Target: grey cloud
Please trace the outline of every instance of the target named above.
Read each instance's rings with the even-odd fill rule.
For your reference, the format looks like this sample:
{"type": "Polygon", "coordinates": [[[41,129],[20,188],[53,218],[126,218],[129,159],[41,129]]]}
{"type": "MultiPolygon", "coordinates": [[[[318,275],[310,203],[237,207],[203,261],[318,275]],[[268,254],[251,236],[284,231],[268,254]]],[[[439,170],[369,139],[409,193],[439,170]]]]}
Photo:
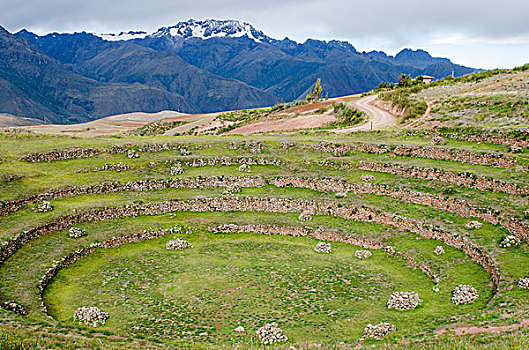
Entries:
{"type": "Polygon", "coordinates": [[[501,2],[489,0],[449,0],[445,1],[417,0],[370,0],[366,1],[320,0],[247,0],[243,1],[229,0],[194,0],[180,1],[160,0],[156,1],[140,0],[117,1],[107,0],[67,0],[29,1],[1,0],[0,24],[12,32],[25,28],[40,32],[63,31],[117,31],[133,29],[142,29],[153,31],[162,25],[170,25],[182,20],[212,18],[232,18],[248,21],[272,37],[281,38],[287,36],[302,41],[309,37],[328,39],[334,38],[349,39],[354,45],[355,39],[376,38],[390,42],[397,46],[424,41],[440,33],[458,33],[463,35],[501,40],[517,36],[529,36],[529,28],[526,17],[529,12],[529,2],[521,0],[505,0],[501,2]]]}

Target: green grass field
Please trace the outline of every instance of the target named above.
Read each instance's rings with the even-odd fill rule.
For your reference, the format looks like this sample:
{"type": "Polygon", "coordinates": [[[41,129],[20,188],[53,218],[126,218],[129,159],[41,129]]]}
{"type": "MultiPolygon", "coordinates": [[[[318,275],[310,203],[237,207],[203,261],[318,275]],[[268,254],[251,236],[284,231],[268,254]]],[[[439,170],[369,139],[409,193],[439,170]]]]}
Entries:
{"type": "MultiPolygon", "coordinates": [[[[189,212],[117,218],[75,225],[88,233],[83,238],[71,239],[66,230],[48,232],[24,244],[0,265],[0,302],[15,301],[28,311],[24,317],[0,308],[0,345],[1,349],[78,348],[112,349],[131,348],[264,348],[255,335],[257,329],[267,323],[276,321],[289,339],[270,348],[310,349],[319,344],[326,349],[368,348],[409,349],[526,349],[529,345],[525,328],[505,328],[528,318],[529,292],[515,286],[519,278],[529,275],[529,250],[525,240],[519,247],[501,248],[498,243],[509,233],[505,227],[484,222],[480,229],[468,230],[465,224],[475,219],[382,195],[349,193],[342,199],[332,192],[269,185],[261,187],[245,187],[237,196],[248,198],[299,199],[380,210],[441,227],[444,231],[464,236],[495,261],[503,276],[496,291],[487,272],[462,251],[437,240],[422,238],[416,234],[387,225],[344,219],[327,215],[314,215],[311,221],[301,222],[297,213],[272,213],[261,211],[189,212]],[[368,239],[406,254],[418,264],[429,268],[439,279],[438,285],[421,270],[407,265],[406,260],[372,248],[372,257],[362,260],[353,256],[361,247],[333,241],[331,254],[315,253],[316,238],[238,233],[216,234],[207,230],[210,225],[227,224],[262,224],[318,228],[368,239]],[[190,235],[175,234],[97,251],[59,271],[47,286],[41,299],[36,284],[55,261],[91,244],[148,230],[157,230],[176,226],[191,229],[190,235]],[[389,310],[385,304],[392,292],[415,290],[423,301],[418,308],[408,311],[389,310]],[[96,306],[111,315],[105,325],[93,327],[75,323],[73,315],[77,307],[96,306]],[[456,305],[451,302],[452,292],[459,283],[474,286],[480,297],[469,305],[456,305]],[[398,331],[379,339],[361,339],[367,323],[392,322],[398,331]],[[188,240],[194,247],[179,251],[166,250],[165,242],[179,237],[188,240]],[[455,331],[472,326],[479,328],[473,335],[453,336],[455,331]],[[440,244],[447,253],[436,256],[432,250],[440,244]],[[441,336],[435,334],[445,326],[453,330],[441,336]],[[487,327],[500,327],[500,333],[486,331],[487,327]],[[237,326],[244,326],[245,332],[235,332],[237,326]]],[[[526,171],[466,164],[459,162],[370,153],[354,150],[341,157],[305,147],[286,148],[282,144],[317,145],[323,141],[354,145],[369,143],[429,146],[428,138],[396,131],[374,131],[342,136],[321,132],[292,134],[236,136],[133,136],[78,138],[0,133],[0,175],[17,175],[16,179],[0,182],[0,200],[5,202],[69,186],[83,186],[111,182],[214,176],[262,176],[267,179],[279,176],[343,179],[353,183],[362,182],[362,175],[374,175],[373,183],[465,200],[476,206],[493,208],[528,225],[528,197],[448,185],[434,180],[423,180],[357,169],[360,161],[369,161],[428,167],[496,178],[527,186],[529,178],[526,171]],[[184,143],[192,154],[184,156],[176,150],[149,153],[141,152],[139,158],[129,159],[126,154],[103,153],[94,157],[41,163],[25,163],[19,158],[30,153],[77,147],[107,148],[115,144],[184,143]],[[251,166],[251,174],[241,172],[238,165],[186,167],[183,175],[170,175],[171,162],[189,158],[209,158],[219,156],[271,157],[280,160],[285,166],[267,165],[251,166]],[[262,154],[253,154],[245,147],[232,148],[231,142],[260,141],[262,154]],[[103,166],[122,162],[131,168],[123,171],[92,171],[103,166]],[[350,164],[349,170],[338,170],[318,163],[328,160],[350,164]],[[79,174],[77,169],[91,169],[79,174]]],[[[54,210],[45,213],[35,212],[36,202],[0,218],[0,245],[22,232],[81,210],[200,198],[225,198],[224,188],[169,189],[80,195],[50,200],[54,210]]],[[[529,152],[509,153],[507,146],[478,142],[448,140],[442,147],[511,155],[524,170],[529,163],[529,152]]]]}

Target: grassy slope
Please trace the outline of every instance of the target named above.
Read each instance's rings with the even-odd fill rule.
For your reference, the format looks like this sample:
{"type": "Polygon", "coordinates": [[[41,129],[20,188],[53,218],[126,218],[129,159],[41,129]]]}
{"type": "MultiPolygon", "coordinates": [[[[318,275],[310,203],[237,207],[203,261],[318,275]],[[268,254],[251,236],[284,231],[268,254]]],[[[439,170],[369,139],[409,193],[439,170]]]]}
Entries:
{"type": "MultiPolygon", "coordinates": [[[[432,254],[436,241],[418,240],[414,235],[397,233],[385,227],[358,223],[325,217],[316,217],[309,225],[342,228],[360,235],[382,239],[402,251],[409,251],[418,262],[425,262],[443,277],[440,294],[431,292],[432,285],[419,270],[412,270],[378,252],[370,260],[359,261],[351,257],[356,248],[337,244],[336,253],[326,256],[314,254],[312,240],[244,235],[213,236],[202,230],[208,222],[281,222],[298,225],[296,215],[276,215],[252,213],[224,213],[182,214],[174,218],[167,216],[112,220],[107,222],[81,225],[90,235],[80,240],[69,239],[64,231],[51,234],[31,242],[0,267],[0,299],[17,299],[32,311],[24,319],[1,310],[0,315],[7,322],[21,322],[25,327],[34,326],[47,338],[42,341],[52,347],[69,344],[80,336],[101,337],[91,330],[72,324],[71,315],[76,307],[98,300],[112,315],[109,323],[96,332],[117,336],[113,338],[103,337],[101,341],[109,346],[121,336],[130,337],[129,328],[135,325],[145,325],[131,345],[176,340],[175,330],[162,323],[147,329],[155,314],[144,305],[151,299],[157,303],[166,301],[169,305],[158,304],[162,315],[170,304],[170,310],[179,309],[178,302],[189,303],[201,294],[218,303],[202,303],[188,311],[180,311],[197,332],[181,341],[220,341],[226,344],[247,343],[259,323],[268,320],[285,318],[283,326],[293,342],[320,341],[330,344],[356,341],[366,323],[388,320],[396,323],[399,331],[389,341],[405,337],[420,338],[422,333],[450,322],[451,316],[461,316],[466,322],[493,321],[512,311],[518,313],[529,300],[525,291],[504,289],[491,306],[486,304],[491,292],[487,276],[480,267],[469,262],[462,253],[445,246],[447,254],[441,257],[432,254]],[[36,281],[53,261],[90,242],[137,231],[144,228],[169,227],[175,223],[184,223],[196,229],[190,238],[196,248],[182,253],[187,258],[174,258],[180,254],[163,250],[164,243],[169,237],[101,252],[61,272],[45,295],[52,314],[60,321],[57,330],[48,328],[55,323],[38,312],[38,300],[34,294],[36,281]],[[277,286],[264,290],[252,289],[247,296],[266,298],[267,293],[277,293],[275,299],[255,307],[240,305],[231,313],[227,309],[213,331],[204,328],[222,300],[236,303],[238,299],[221,292],[238,284],[270,280],[269,266],[288,278],[276,280],[277,286]],[[330,280],[348,273],[346,266],[367,276],[383,275],[383,283],[377,279],[364,281],[353,274],[355,293],[362,297],[371,297],[374,306],[360,301],[353,302],[340,283],[333,292],[325,282],[299,270],[307,265],[322,269],[330,280]],[[425,301],[422,307],[408,314],[385,309],[388,292],[401,289],[417,290],[425,301]],[[459,283],[470,283],[478,288],[481,298],[472,305],[457,308],[449,302],[451,289],[459,283]],[[317,317],[295,314],[296,306],[309,298],[317,304],[322,303],[323,311],[315,310],[317,317]],[[104,294],[94,293],[111,271],[132,273],[133,279],[121,278],[119,284],[104,285],[104,294]],[[113,301],[124,299],[144,312],[133,315],[113,305],[113,301]],[[233,328],[243,315],[248,315],[250,331],[243,335],[234,334],[233,328]],[[306,294],[304,288],[309,282],[324,290],[322,299],[306,294]],[[202,276],[200,283],[213,288],[200,289],[184,276],[202,276]],[[300,293],[291,300],[285,299],[290,291],[283,283],[292,283],[300,293]],[[146,282],[156,285],[155,291],[141,289],[146,282]],[[345,305],[338,314],[326,315],[337,306],[345,305]],[[337,296],[338,303],[323,300],[332,296],[337,296]],[[281,311],[281,315],[266,313],[267,309],[281,311]],[[142,273],[157,266],[161,267],[151,274],[142,273]],[[66,339],[60,336],[61,331],[72,335],[66,339]],[[237,262],[232,265],[225,262],[230,257],[237,262]],[[163,330],[173,335],[158,336],[163,330]],[[388,277],[386,271],[394,271],[394,277],[388,277]],[[242,272],[241,278],[234,278],[233,274],[242,272]],[[197,336],[205,330],[209,336],[197,336]],[[278,256],[269,262],[271,254],[278,256]],[[295,278],[289,273],[297,270],[295,278]],[[148,255],[157,263],[147,260],[148,255]],[[479,311],[487,306],[488,312],[479,311]]],[[[169,167],[163,161],[181,156],[171,151],[143,155],[138,159],[128,159],[123,155],[103,155],[88,159],[30,164],[17,161],[19,157],[30,152],[77,146],[101,147],[124,142],[168,142],[164,137],[75,139],[60,137],[2,135],[0,146],[0,173],[20,174],[26,177],[2,185],[1,200],[16,199],[20,194],[69,185],[94,184],[110,180],[130,181],[148,178],[168,178],[169,167]],[[75,169],[119,162],[134,166],[133,170],[119,173],[108,171],[77,174],[75,169]],[[146,166],[153,161],[160,164],[154,168],[146,166]]],[[[300,170],[292,171],[272,166],[252,167],[252,175],[294,174],[298,176],[336,176],[353,181],[360,181],[360,175],[369,173],[354,168],[347,171],[332,170],[315,164],[320,160],[328,159],[329,155],[311,151],[279,150],[280,142],[298,140],[315,143],[321,140],[348,142],[388,142],[427,145],[428,139],[375,131],[348,136],[316,135],[231,137],[179,137],[178,141],[213,145],[209,148],[191,151],[194,156],[243,155],[243,151],[227,149],[231,140],[266,139],[264,157],[272,155],[297,166],[300,170]]],[[[6,217],[0,217],[0,233],[4,238],[77,208],[164,200],[170,198],[188,198],[219,195],[224,189],[198,190],[171,190],[84,196],[54,200],[55,211],[37,214],[27,208],[6,217]]],[[[377,195],[351,195],[339,201],[345,204],[368,205],[409,217],[442,224],[447,229],[467,234],[464,228],[469,219],[377,195]]],[[[506,233],[500,228],[486,223],[481,230],[468,232],[469,237],[490,249],[507,279],[515,280],[529,269],[526,246],[504,250],[497,248],[497,243],[506,233]]],[[[467,171],[527,184],[527,174],[458,163],[354,152],[344,159],[354,165],[361,160],[396,162],[410,165],[433,166],[448,170],[467,171]]],[[[525,198],[458,188],[454,196],[479,204],[500,207],[504,210],[519,213],[529,207],[525,198]]],[[[267,187],[243,190],[241,195],[336,200],[335,195],[300,189],[267,187]]],[[[442,183],[404,178],[387,174],[375,174],[377,182],[393,184],[432,193],[442,193],[447,187],[442,183]]],[[[189,168],[183,176],[214,175],[241,175],[236,166],[189,168]]],[[[506,152],[506,146],[450,141],[448,147],[506,152]]],[[[479,345],[484,335],[465,339],[470,344],[479,345]]],[[[435,344],[457,347],[457,341],[444,340],[435,344]]],[[[521,164],[527,163],[527,152],[515,155],[521,164]]]]}

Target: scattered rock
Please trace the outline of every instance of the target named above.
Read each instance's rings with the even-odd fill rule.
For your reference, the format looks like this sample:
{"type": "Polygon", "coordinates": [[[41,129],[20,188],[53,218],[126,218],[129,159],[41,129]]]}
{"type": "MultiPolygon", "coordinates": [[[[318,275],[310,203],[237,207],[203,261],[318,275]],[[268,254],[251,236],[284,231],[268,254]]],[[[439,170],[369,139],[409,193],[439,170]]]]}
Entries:
{"type": "Polygon", "coordinates": [[[529,289],[529,277],[525,276],[526,277],[521,277],[518,281],[517,286],[522,289],[529,289]]]}
{"type": "Polygon", "coordinates": [[[3,303],[0,306],[6,310],[14,312],[19,315],[21,315],[21,316],[26,314],[26,312],[23,306],[13,301],[7,301],[3,303]]]}
{"type": "Polygon", "coordinates": [[[235,332],[239,332],[240,333],[245,331],[245,328],[243,326],[239,326],[234,329],[235,332]]]}
{"type": "Polygon", "coordinates": [[[346,198],[348,193],[347,191],[338,191],[340,192],[336,192],[335,196],[337,197],[335,198],[346,198]]]}
{"type": "Polygon", "coordinates": [[[192,245],[185,240],[180,238],[175,239],[177,240],[171,240],[166,243],[166,249],[169,250],[180,250],[188,248],[192,248],[192,245]]]}
{"type": "Polygon", "coordinates": [[[131,149],[127,151],[127,156],[129,159],[138,158],[139,158],[139,155],[137,151],[133,149],[131,149]]]}
{"type": "Polygon", "coordinates": [[[308,221],[312,220],[312,216],[308,211],[304,211],[299,215],[298,219],[301,221],[308,221]]]}
{"type": "Polygon", "coordinates": [[[441,246],[436,246],[433,252],[436,255],[440,255],[445,253],[445,251],[443,247],[441,246]]]}
{"type": "Polygon", "coordinates": [[[355,253],[355,257],[359,259],[366,259],[372,256],[372,253],[370,251],[366,250],[357,250],[355,253]]]}
{"type": "Polygon", "coordinates": [[[443,137],[439,136],[433,136],[430,143],[432,145],[443,145],[447,143],[445,139],[443,137]]]}
{"type": "Polygon", "coordinates": [[[479,297],[477,290],[473,287],[469,285],[458,285],[453,292],[452,301],[453,303],[458,305],[471,303],[476,299],[479,297]]]}
{"type": "Polygon", "coordinates": [[[262,343],[266,344],[270,344],[278,342],[284,342],[288,340],[288,337],[284,333],[278,326],[277,322],[272,322],[258,329],[256,333],[258,338],[262,343]]]}
{"type": "Polygon", "coordinates": [[[86,235],[86,234],[85,230],[80,229],[75,227],[71,227],[68,232],[69,232],[69,237],[72,238],[80,238],[86,235]]]}
{"type": "Polygon", "coordinates": [[[415,308],[423,302],[419,297],[417,292],[394,292],[390,297],[387,303],[388,309],[395,309],[401,311],[411,310],[415,308]]]}
{"type": "Polygon", "coordinates": [[[251,173],[251,169],[250,165],[246,164],[243,164],[239,166],[238,170],[242,172],[244,172],[251,173]]]}
{"type": "Polygon", "coordinates": [[[371,182],[375,180],[375,177],[372,175],[362,175],[361,178],[362,181],[367,182],[371,182]]]}
{"type": "Polygon", "coordinates": [[[471,229],[480,229],[482,227],[482,223],[481,223],[477,221],[471,221],[466,224],[466,228],[471,229]]]}
{"type": "Polygon", "coordinates": [[[181,164],[178,163],[170,168],[170,174],[171,176],[180,175],[186,172],[184,170],[181,165],[181,164]]]}
{"type": "Polygon", "coordinates": [[[396,253],[395,247],[391,246],[387,246],[383,249],[385,250],[387,254],[392,255],[396,253]]]}
{"type": "Polygon", "coordinates": [[[504,248],[508,248],[512,246],[518,246],[520,243],[519,239],[515,236],[511,235],[507,235],[507,236],[503,238],[503,239],[499,244],[500,247],[504,248]]]}
{"type": "Polygon", "coordinates": [[[48,201],[44,201],[40,203],[39,203],[35,209],[36,212],[47,212],[53,210],[53,208],[50,202],[48,201]]]}
{"type": "Polygon", "coordinates": [[[93,327],[97,327],[100,323],[100,325],[104,325],[106,321],[109,317],[109,314],[102,311],[97,307],[80,307],[75,311],[74,316],[74,320],[76,320],[80,323],[87,324],[85,325],[90,325],[93,327]]]}
{"type": "Polygon", "coordinates": [[[314,250],[319,253],[331,253],[332,249],[332,248],[330,243],[320,242],[315,246],[314,250]]]}
{"type": "Polygon", "coordinates": [[[363,337],[366,338],[375,338],[382,337],[388,335],[388,334],[396,331],[396,327],[393,325],[389,323],[380,323],[375,325],[369,324],[365,327],[363,337]]]}

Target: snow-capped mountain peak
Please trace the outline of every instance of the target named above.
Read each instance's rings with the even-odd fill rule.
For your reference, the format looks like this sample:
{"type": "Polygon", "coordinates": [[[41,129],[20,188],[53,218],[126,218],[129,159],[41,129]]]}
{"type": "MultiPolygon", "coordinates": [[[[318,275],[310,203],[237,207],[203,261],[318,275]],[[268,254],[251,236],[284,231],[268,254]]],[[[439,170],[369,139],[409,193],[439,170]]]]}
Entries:
{"type": "Polygon", "coordinates": [[[148,34],[147,32],[143,31],[131,31],[127,32],[122,32],[118,34],[109,33],[105,34],[95,34],[105,40],[110,41],[128,40],[137,39],[141,39],[145,38],[148,34]]]}
{"type": "Polygon", "coordinates": [[[248,38],[258,42],[266,41],[269,38],[261,31],[256,30],[253,26],[247,23],[236,20],[216,20],[210,19],[202,21],[198,21],[192,19],[185,22],[180,22],[173,26],[163,27],[151,35],[153,37],[160,37],[168,35],[175,37],[181,37],[185,39],[193,37],[197,37],[202,39],[206,39],[214,37],[240,37],[247,36],[248,38]]]}
{"type": "Polygon", "coordinates": [[[257,42],[267,42],[272,40],[262,32],[256,29],[248,23],[235,20],[219,20],[209,19],[201,21],[191,19],[184,22],[180,22],[174,26],[162,27],[155,32],[149,35],[143,31],[136,31],[122,32],[118,34],[94,34],[108,41],[129,40],[136,39],[170,37],[187,39],[190,38],[196,38],[207,39],[217,37],[225,37],[236,38],[245,36],[257,42]]]}

